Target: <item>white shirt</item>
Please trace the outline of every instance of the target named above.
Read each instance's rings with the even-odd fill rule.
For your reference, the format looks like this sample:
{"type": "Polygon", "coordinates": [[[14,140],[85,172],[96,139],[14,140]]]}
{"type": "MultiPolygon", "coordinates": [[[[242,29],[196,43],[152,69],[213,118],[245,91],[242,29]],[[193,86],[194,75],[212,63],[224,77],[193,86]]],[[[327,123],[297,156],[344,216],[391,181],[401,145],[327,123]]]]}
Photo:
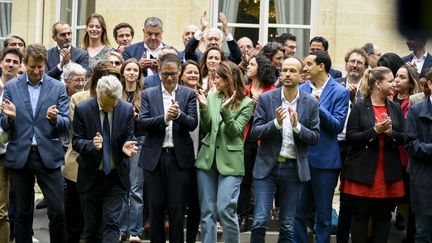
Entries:
{"type": "Polygon", "coordinates": [[[327,80],[321,88],[317,89],[312,81],[310,83],[311,89],[312,87],[312,93],[310,94],[314,96],[317,95],[320,97],[324,89],[330,78],[330,75],[327,80]]]}
{"type": "MultiPolygon", "coordinates": [[[[171,105],[173,100],[175,101],[175,96],[178,85],[177,85],[170,95],[163,85],[161,85],[163,102],[164,112],[164,117],[166,117],[168,111],[171,105]]],[[[173,122],[172,120],[168,122],[165,121],[166,125],[167,124],[164,141],[162,147],[174,147],[173,139],[172,126],[173,122]]]]}
{"type": "MultiPolygon", "coordinates": [[[[150,59],[150,55],[154,58],[156,58],[157,59],[162,48],[163,48],[163,44],[161,43],[154,51],[150,50],[146,44],[144,42],[144,46],[145,52],[143,54],[143,58],[145,53],[145,58],[150,59]]],[[[148,68],[147,71],[147,76],[149,76],[155,74],[152,70],[153,69],[148,68]]]]}
{"type": "MultiPolygon", "coordinates": [[[[352,104],[351,99],[349,99],[349,104],[348,109],[347,116],[345,120],[344,127],[341,133],[339,133],[337,139],[339,140],[337,141],[342,141],[346,140],[346,131],[348,119],[351,110],[352,104]]],[[[357,84],[357,92],[359,92],[361,83],[361,79],[357,84]]],[[[347,79],[345,86],[348,90],[348,81],[347,79]]]]}
{"type": "Polygon", "coordinates": [[[427,51],[419,58],[417,58],[415,54],[413,54],[413,58],[411,62],[414,63],[415,63],[417,70],[418,73],[420,74],[426,58],[428,53],[427,51]]]}
{"type": "MultiPolygon", "coordinates": [[[[288,114],[283,121],[282,125],[278,123],[277,119],[275,118],[274,122],[277,128],[282,130],[282,144],[281,149],[279,155],[291,159],[296,159],[296,149],[293,132],[299,134],[301,127],[300,122],[297,122],[297,126],[293,128],[288,114]]],[[[296,111],[297,105],[299,98],[299,92],[298,90],[297,95],[292,102],[287,101],[284,96],[283,91],[283,87],[281,90],[281,94],[282,106],[287,112],[289,107],[294,111],[296,111]]]]}
{"type": "MultiPolygon", "coordinates": [[[[194,34],[194,38],[199,41],[202,39],[203,35],[203,33],[201,29],[198,29],[194,34]]],[[[226,41],[230,41],[234,40],[234,39],[231,33],[227,36],[226,37],[226,41]]]]}

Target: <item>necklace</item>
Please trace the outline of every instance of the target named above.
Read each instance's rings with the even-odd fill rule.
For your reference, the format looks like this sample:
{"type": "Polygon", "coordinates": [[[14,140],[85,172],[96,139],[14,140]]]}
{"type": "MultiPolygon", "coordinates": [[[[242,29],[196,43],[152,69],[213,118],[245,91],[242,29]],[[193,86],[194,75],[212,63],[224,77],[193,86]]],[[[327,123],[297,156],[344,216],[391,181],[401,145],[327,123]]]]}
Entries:
{"type": "Polygon", "coordinates": [[[135,91],[126,91],[127,95],[127,101],[130,103],[132,103],[134,96],[135,91]]]}

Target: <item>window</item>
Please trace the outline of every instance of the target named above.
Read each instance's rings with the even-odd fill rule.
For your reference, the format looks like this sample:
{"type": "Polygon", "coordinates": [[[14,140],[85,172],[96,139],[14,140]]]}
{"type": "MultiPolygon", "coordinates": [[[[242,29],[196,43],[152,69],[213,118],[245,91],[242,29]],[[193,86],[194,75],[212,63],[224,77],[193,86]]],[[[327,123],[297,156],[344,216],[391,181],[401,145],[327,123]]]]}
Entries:
{"type": "Polygon", "coordinates": [[[11,32],[11,26],[12,6],[12,0],[0,0],[0,50],[3,46],[3,42],[6,38],[11,32]]]}
{"type": "Polygon", "coordinates": [[[57,0],[57,19],[64,22],[68,23],[71,27],[73,35],[72,43],[76,46],[81,46],[85,33],[85,26],[87,18],[91,14],[95,12],[95,1],[89,0],[57,0]]]}
{"type": "Polygon", "coordinates": [[[308,51],[310,37],[315,35],[316,18],[317,0],[212,0],[212,22],[214,27],[221,25],[218,16],[218,12],[224,12],[228,19],[230,30],[236,40],[245,36],[250,38],[255,44],[259,43],[263,45],[271,41],[275,41],[278,36],[283,33],[289,33],[294,34],[297,38],[297,56],[302,57],[308,51]]]}

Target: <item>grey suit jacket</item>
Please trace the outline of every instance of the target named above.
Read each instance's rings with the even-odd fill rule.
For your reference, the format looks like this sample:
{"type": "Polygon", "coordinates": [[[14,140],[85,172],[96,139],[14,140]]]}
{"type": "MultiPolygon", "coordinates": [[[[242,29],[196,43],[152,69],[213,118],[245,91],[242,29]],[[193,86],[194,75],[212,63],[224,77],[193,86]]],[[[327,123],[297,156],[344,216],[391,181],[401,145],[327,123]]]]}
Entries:
{"type": "MultiPolygon", "coordinates": [[[[60,62],[60,52],[57,46],[52,48],[47,51],[48,60],[46,64],[46,68],[45,69],[48,75],[53,78],[59,80],[61,80],[61,76],[63,72],[59,70],[57,66],[60,62]]],[[[89,56],[87,52],[79,48],[77,48],[72,46],[71,49],[71,61],[80,64],[84,69],[88,70],[89,68],[89,56]]]]}
{"type": "Polygon", "coordinates": [[[8,99],[16,106],[16,116],[14,120],[10,120],[4,113],[0,113],[0,121],[2,128],[10,134],[9,142],[7,148],[5,164],[8,168],[17,169],[23,168],[26,163],[31,147],[33,134],[35,135],[42,161],[47,168],[58,168],[64,164],[64,154],[63,145],[60,136],[68,133],[70,123],[69,112],[69,99],[67,95],[63,84],[45,74],[44,74],[38,101],[36,108],[35,115],[33,115],[30,98],[27,85],[27,74],[23,74],[17,78],[10,80],[5,87],[3,99],[8,99]],[[50,123],[46,117],[48,108],[53,105],[56,105],[58,110],[57,119],[55,123],[50,123]]]}
{"type": "MultiPolygon", "coordinates": [[[[274,90],[266,92],[260,95],[258,100],[252,128],[250,136],[260,140],[260,144],[257,155],[253,171],[254,178],[261,179],[269,175],[277,161],[281,149],[282,141],[282,129],[277,129],[274,123],[275,118],[275,112],[276,108],[282,105],[281,94],[282,87],[274,90]]],[[[319,109],[317,100],[308,94],[299,90],[300,94],[297,103],[297,108],[298,120],[301,125],[301,129],[299,134],[294,133],[294,139],[297,151],[297,162],[296,166],[298,174],[299,180],[303,182],[310,180],[310,173],[308,161],[308,145],[313,145],[317,144],[320,136],[319,123],[319,109]]]]}

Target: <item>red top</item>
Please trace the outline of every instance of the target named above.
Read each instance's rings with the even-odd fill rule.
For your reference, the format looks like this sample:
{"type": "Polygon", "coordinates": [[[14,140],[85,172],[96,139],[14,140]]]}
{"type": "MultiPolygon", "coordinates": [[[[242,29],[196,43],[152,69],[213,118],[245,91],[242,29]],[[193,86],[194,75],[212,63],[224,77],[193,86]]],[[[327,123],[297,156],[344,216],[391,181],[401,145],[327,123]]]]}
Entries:
{"type": "MultiPolygon", "coordinates": [[[[386,182],[384,174],[384,138],[385,134],[380,134],[382,135],[378,135],[379,149],[377,165],[376,174],[375,172],[374,182],[372,186],[363,183],[355,182],[345,178],[341,181],[340,190],[341,192],[354,195],[356,196],[372,198],[387,198],[404,197],[404,188],[403,181],[401,180],[394,182],[386,182]]],[[[376,118],[380,121],[382,120],[382,115],[387,114],[387,110],[386,106],[373,106],[374,113],[376,118]]]]}

